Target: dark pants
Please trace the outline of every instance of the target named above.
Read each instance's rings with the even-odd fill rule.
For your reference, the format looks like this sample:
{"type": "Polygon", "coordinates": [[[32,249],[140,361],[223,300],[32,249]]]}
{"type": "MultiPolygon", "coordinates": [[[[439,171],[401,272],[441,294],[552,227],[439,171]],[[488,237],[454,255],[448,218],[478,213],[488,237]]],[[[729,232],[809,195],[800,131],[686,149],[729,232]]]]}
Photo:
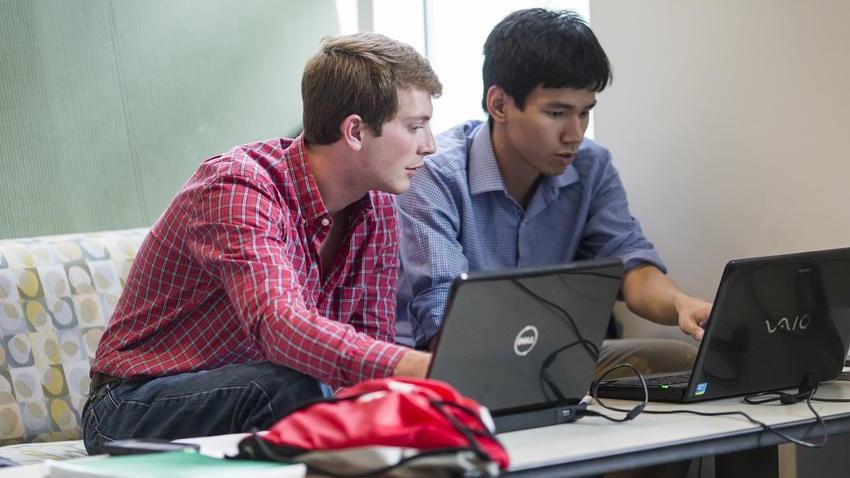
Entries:
{"type": "Polygon", "coordinates": [[[113,440],[133,438],[147,438],[167,440],[251,431],[253,428],[266,429],[298,404],[322,396],[322,391],[317,380],[288,368],[265,362],[229,365],[211,370],[174,375],[139,381],[122,381],[103,384],[93,391],[83,410],[83,432],[86,449],[91,454],[100,453],[103,443],[113,440]]]}

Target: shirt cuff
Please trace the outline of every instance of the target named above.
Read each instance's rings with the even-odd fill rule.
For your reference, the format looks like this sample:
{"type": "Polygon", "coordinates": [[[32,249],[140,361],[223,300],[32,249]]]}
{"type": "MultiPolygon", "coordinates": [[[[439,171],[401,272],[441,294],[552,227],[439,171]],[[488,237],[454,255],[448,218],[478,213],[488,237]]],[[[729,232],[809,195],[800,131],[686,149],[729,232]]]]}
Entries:
{"type": "Polygon", "coordinates": [[[359,360],[359,365],[351,368],[354,372],[355,376],[351,378],[353,383],[376,378],[380,378],[391,377],[398,363],[409,348],[376,340],[366,347],[366,349],[362,357],[355,360],[359,360]]]}
{"type": "Polygon", "coordinates": [[[643,264],[651,264],[658,268],[661,272],[665,274],[668,272],[666,266],[658,254],[654,249],[646,249],[642,250],[635,250],[621,256],[624,264],[625,272],[643,264]]]}

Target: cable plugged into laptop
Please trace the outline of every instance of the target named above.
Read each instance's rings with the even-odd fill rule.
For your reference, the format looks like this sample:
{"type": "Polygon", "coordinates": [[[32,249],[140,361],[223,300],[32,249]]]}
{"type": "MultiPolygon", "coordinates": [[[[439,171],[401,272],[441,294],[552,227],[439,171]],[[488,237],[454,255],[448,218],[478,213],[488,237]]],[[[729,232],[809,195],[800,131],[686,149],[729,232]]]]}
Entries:
{"type": "Polygon", "coordinates": [[[620,423],[630,421],[634,419],[644,411],[645,405],[641,403],[634,407],[634,408],[627,412],[625,416],[621,418],[612,417],[595,411],[586,409],[578,411],[576,412],[577,418],[588,417],[601,417],[614,422],[620,423]]]}
{"type": "Polygon", "coordinates": [[[591,394],[594,400],[604,408],[612,410],[627,413],[624,417],[617,418],[591,410],[584,410],[580,412],[580,416],[597,416],[613,422],[621,423],[630,421],[634,419],[642,413],[648,403],[649,394],[646,382],[642,374],[631,364],[623,363],[615,366],[609,369],[596,381],[592,385],[592,389],[591,394]],[[629,368],[636,374],[644,390],[644,400],[630,410],[617,409],[604,405],[598,398],[598,387],[611,373],[621,368],[629,368]]]}
{"type": "Polygon", "coordinates": [[[819,384],[819,374],[816,372],[807,372],[804,376],[796,394],[780,393],[780,402],[783,404],[794,404],[812,398],[816,392],[819,384]]]}
{"type": "Polygon", "coordinates": [[[623,364],[614,367],[606,372],[594,385],[592,389],[593,399],[602,407],[609,410],[626,413],[625,417],[617,419],[597,412],[587,411],[587,416],[599,416],[615,422],[625,422],[633,419],[642,413],[653,414],[687,414],[710,417],[715,416],[740,416],[789,442],[810,448],[824,447],[828,439],[828,434],[825,423],[822,418],[812,406],[812,401],[828,401],[843,402],[849,400],[839,399],[819,399],[814,396],[819,384],[819,374],[813,371],[807,372],[803,377],[797,393],[793,394],[782,392],[767,392],[746,396],[744,400],[750,404],[763,404],[777,401],[783,404],[795,404],[804,401],[813,414],[822,431],[823,437],[821,441],[815,443],[795,438],[741,411],[715,412],[704,412],[693,410],[645,410],[649,395],[646,382],[641,373],[631,365],[623,364]],[[644,392],[644,400],[631,410],[617,408],[606,404],[598,398],[597,393],[598,386],[609,373],[620,367],[628,367],[636,373],[642,385],[644,392]]]}
{"type": "Polygon", "coordinates": [[[798,392],[793,394],[785,392],[764,392],[748,395],[744,399],[747,404],[763,404],[778,401],[782,404],[795,404],[812,399],[818,388],[820,381],[820,377],[818,371],[810,371],[805,373],[799,385],[798,392]]]}

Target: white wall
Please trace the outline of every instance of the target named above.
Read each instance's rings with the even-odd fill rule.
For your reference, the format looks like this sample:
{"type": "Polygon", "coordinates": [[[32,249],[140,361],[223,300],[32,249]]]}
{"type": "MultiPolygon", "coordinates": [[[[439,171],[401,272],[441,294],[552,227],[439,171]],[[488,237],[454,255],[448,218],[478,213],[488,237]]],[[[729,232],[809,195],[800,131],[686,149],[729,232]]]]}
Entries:
{"type": "MultiPolygon", "coordinates": [[[[671,269],[671,276],[687,291],[712,299],[725,261],[734,258],[850,246],[850,56],[850,2],[842,0],[799,1],[785,0],[591,0],[592,25],[614,67],[614,84],[600,95],[596,115],[596,138],[611,149],[628,192],[632,211],[671,269]]],[[[676,330],[649,327],[647,321],[627,321],[627,332],[634,335],[664,334],[681,337],[676,330]]]]}

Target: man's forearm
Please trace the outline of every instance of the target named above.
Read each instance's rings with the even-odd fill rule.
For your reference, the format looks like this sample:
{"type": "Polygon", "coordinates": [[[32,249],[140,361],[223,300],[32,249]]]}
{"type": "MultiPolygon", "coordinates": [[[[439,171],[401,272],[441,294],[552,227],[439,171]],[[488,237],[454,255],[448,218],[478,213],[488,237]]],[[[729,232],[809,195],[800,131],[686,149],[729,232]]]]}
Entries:
{"type": "Polygon", "coordinates": [[[642,265],[628,271],[624,278],[622,291],[626,304],[631,311],[640,316],[657,323],[664,325],[678,325],[677,303],[685,294],[678,286],[653,265],[642,265]]]}
{"type": "Polygon", "coordinates": [[[432,355],[428,353],[410,349],[402,357],[395,367],[393,374],[395,376],[405,376],[417,378],[426,378],[432,355]]]}
{"type": "Polygon", "coordinates": [[[681,331],[697,340],[701,340],[704,334],[704,324],[710,318],[711,304],[701,299],[689,296],[655,267],[650,265],[644,265],[631,270],[626,274],[623,284],[623,295],[630,310],[643,317],[663,325],[678,325],[681,331]]]}

